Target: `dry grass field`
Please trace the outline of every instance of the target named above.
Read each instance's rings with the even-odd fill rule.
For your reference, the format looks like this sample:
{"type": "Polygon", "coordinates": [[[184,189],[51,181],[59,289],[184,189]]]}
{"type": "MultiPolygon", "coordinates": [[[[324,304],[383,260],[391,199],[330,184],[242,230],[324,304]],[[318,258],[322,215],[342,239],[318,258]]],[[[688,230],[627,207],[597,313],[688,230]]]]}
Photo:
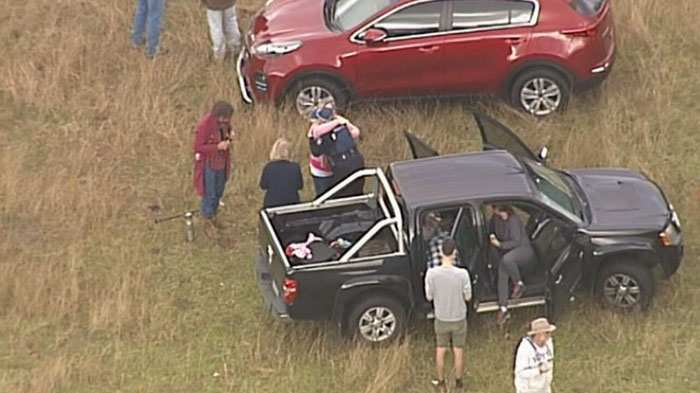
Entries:
{"type": "MultiPolygon", "coordinates": [[[[286,135],[298,148],[294,158],[304,163],[306,123],[291,113],[264,106],[247,107],[239,99],[233,63],[211,63],[205,15],[195,1],[169,0],[162,43],[170,52],[152,62],[130,49],[128,35],[134,0],[0,0],[0,393],[91,392],[427,392],[433,371],[433,338],[428,323],[413,327],[402,342],[377,351],[336,337],[331,326],[320,323],[280,325],[265,314],[253,277],[252,259],[256,250],[256,215],[262,196],[256,183],[274,138],[286,135]],[[197,207],[198,199],[191,185],[191,145],[195,123],[217,97],[233,101],[239,138],[235,145],[233,181],[229,183],[222,214],[238,231],[236,242],[225,250],[199,235],[195,243],[186,244],[181,221],[153,225],[153,217],[197,207]]],[[[612,392],[667,393],[700,392],[700,208],[698,197],[700,174],[700,10],[696,0],[613,0],[620,56],[611,76],[602,87],[578,96],[567,113],[544,121],[521,116],[498,101],[478,104],[518,131],[531,146],[549,145],[554,166],[623,166],[642,170],[662,185],[682,217],[687,248],[685,261],[674,278],[659,282],[656,301],[647,314],[620,315],[602,310],[584,295],[558,323],[556,392],[612,392]]],[[[370,164],[381,165],[410,156],[400,133],[408,127],[446,153],[480,148],[475,125],[465,115],[465,102],[358,105],[347,114],[365,132],[362,147],[370,164]]],[[[516,312],[506,338],[495,330],[489,317],[471,329],[465,357],[470,392],[512,392],[511,367],[513,344],[534,312],[516,312]]],[[[244,27],[263,0],[238,0],[239,16],[244,27]]],[[[303,197],[312,196],[309,177],[303,197]]]]}

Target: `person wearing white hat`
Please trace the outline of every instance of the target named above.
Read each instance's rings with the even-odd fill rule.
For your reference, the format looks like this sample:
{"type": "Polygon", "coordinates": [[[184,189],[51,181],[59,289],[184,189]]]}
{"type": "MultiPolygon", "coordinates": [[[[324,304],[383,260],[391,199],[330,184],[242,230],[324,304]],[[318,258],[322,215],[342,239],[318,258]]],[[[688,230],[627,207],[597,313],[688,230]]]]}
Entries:
{"type": "Polygon", "coordinates": [[[554,353],[553,342],[551,335],[557,326],[550,324],[546,318],[539,318],[531,321],[531,328],[526,337],[523,337],[518,344],[515,357],[514,374],[514,382],[517,393],[550,393],[553,376],[554,353]]]}

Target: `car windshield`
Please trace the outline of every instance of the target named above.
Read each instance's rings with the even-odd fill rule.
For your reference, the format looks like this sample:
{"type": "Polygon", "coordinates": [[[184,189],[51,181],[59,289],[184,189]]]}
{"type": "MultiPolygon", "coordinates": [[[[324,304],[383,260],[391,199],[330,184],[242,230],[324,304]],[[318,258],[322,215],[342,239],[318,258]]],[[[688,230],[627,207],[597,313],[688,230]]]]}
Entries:
{"type": "Polygon", "coordinates": [[[399,0],[336,0],[333,5],[332,20],[332,24],[341,30],[345,31],[350,30],[388,6],[399,0]]]}
{"type": "Polygon", "coordinates": [[[545,203],[552,208],[560,212],[577,223],[581,223],[583,218],[582,206],[575,191],[567,180],[566,175],[546,167],[534,161],[527,159],[522,159],[529,170],[530,177],[539,192],[540,196],[545,203]]]}

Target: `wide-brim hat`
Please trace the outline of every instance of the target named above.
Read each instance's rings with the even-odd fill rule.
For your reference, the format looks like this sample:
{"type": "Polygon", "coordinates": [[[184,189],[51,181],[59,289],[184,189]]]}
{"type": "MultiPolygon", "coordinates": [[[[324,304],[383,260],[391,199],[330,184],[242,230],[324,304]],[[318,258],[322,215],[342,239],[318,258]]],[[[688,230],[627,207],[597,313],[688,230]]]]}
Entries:
{"type": "Polygon", "coordinates": [[[531,336],[540,333],[550,333],[556,330],[556,326],[552,324],[545,318],[539,318],[532,321],[530,330],[527,334],[531,336]]]}

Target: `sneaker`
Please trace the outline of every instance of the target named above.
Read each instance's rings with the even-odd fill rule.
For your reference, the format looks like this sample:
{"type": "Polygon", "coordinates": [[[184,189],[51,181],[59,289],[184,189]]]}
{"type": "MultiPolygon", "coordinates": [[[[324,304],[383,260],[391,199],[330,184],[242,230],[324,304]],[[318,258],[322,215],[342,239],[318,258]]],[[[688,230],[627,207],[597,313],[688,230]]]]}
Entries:
{"type": "Polygon", "coordinates": [[[435,378],[431,380],[431,383],[434,387],[439,388],[444,388],[446,384],[445,385],[445,380],[440,380],[436,378],[435,378]]]}
{"type": "Polygon", "coordinates": [[[502,311],[499,311],[496,322],[497,325],[501,326],[510,318],[510,314],[506,311],[500,310],[502,311]]]}
{"type": "Polygon", "coordinates": [[[219,200],[219,205],[220,207],[224,207],[225,205],[225,203],[221,200],[219,200]]]}
{"type": "Polygon", "coordinates": [[[200,221],[202,221],[202,230],[204,234],[208,237],[212,239],[217,239],[221,236],[219,236],[219,231],[215,224],[213,219],[208,219],[204,218],[200,221]]]}
{"type": "Polygon", "coordinates": [[[512,299],[517,299],[521,297],[525,288],[524,284],[520,281],[513,286],[513,288],[511,296],[512,299]]]}
{"type": "Polygon", "coordinates": [[[455,382],[455,388],[456,390],[460,390],[464,388],[464,386],[463,382],[461,378],[457,378],[455,382]]]}

